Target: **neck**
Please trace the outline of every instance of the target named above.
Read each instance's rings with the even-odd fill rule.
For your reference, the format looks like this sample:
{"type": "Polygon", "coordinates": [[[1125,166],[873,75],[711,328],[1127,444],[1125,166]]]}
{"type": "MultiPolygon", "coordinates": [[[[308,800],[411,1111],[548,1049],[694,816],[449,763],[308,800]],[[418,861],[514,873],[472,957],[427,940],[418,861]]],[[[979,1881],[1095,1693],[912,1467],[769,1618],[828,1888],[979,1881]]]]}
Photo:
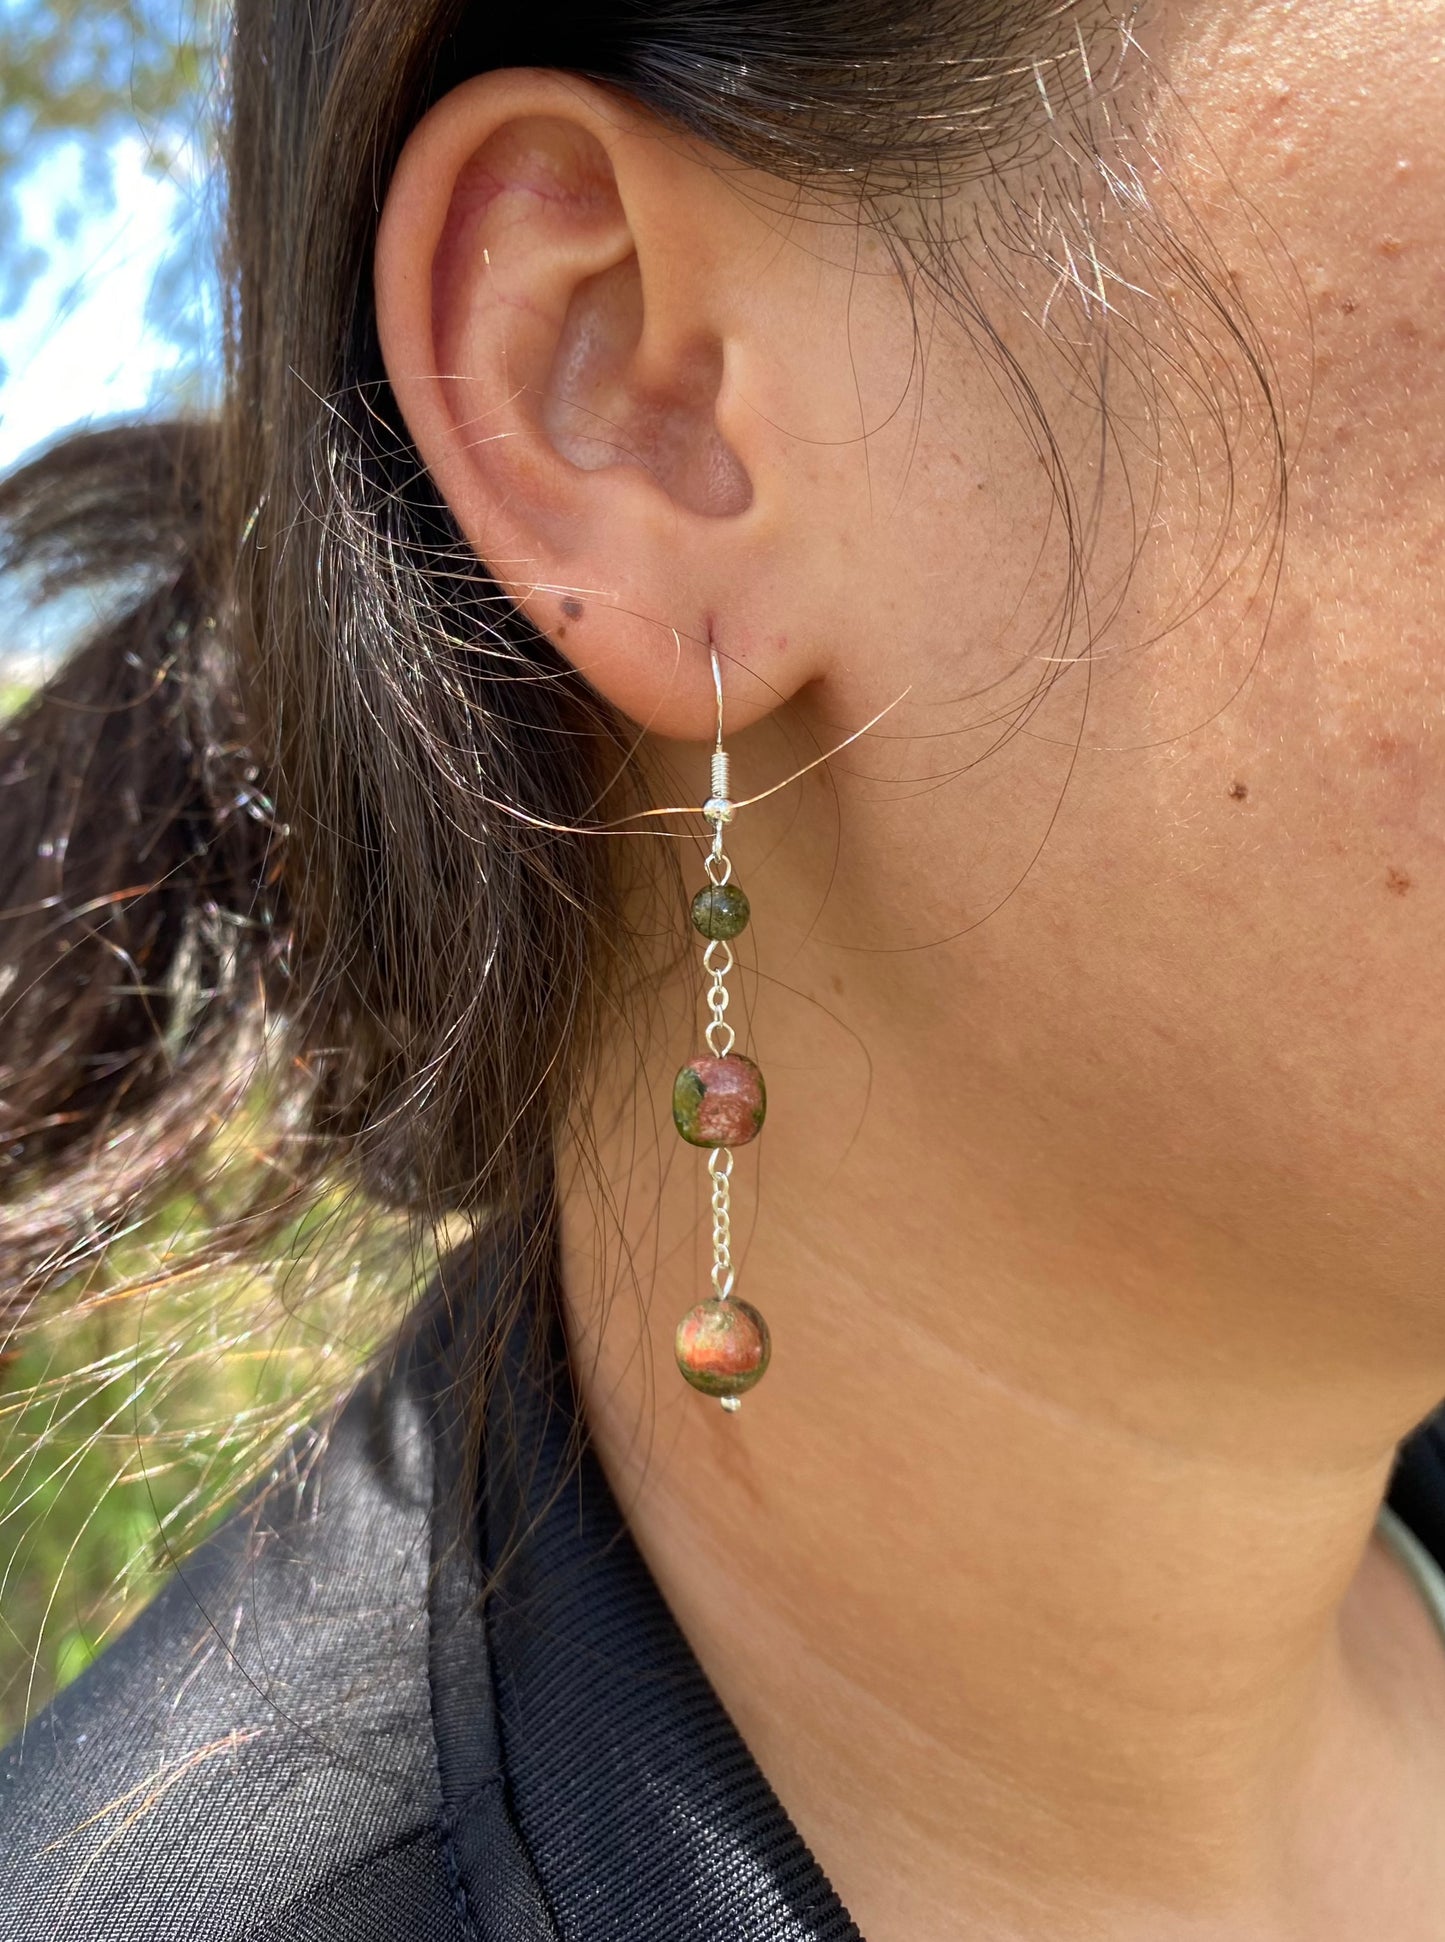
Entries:
{"type": "MultiPolygon", "coordinates": [[[[919,1029],[957,972],[898,957],[858,978],[800,940],[785,977],[755,1004],[752,1041],[770,1077],[770,1124],[735,1176],[741,1295],[762,1309],[774,1329],[774,1366],[735,1419],[686,1389],[672,1368],[671,1329],[706,1280],[701,1157],[623,1112],[593,1151],[620,1217],[620,1238],[599,1246],[595,1170],[564,1188],[564,1282],[595,1441],[648,1562],[747,1741],[872,1942],[947,1935],[1284,1936],[1318,1897],[1317,1937],[1345,1898],[1331,1841],[1347,1799],[1396,1799],[1415,1752],[1400,1737],[1413,1668],[1440,1651],[1408,1585],[1370,1537],[1396,1443],[1439,1394],[1441,1371],[1362,1358],[1347,1306],[1284,1283],[1260,1300],[1228,1229],[1153,1191],[1144,1206],[1128,1191],[1131,1101],[1115,1089],[1092,1117],[1106,1179],[1054,1129],[1068,1121],[979,1054],[960,1078],[939,1070],[953,1036],[919,1029]],[[839,1019],[871,1056],[871,1088],[840,1047],[839,1019]]],[[[684,967],[665,1001],[674,1022],[642,1077],[643,1097],[662,1100],[695,1011],[697,982],[684,967]]],[[[983,973],[968,999],[970,1041],[1005,1049],[1017,1024],[1016,993],[993,1000],[983,973]]],[[[791,907],[774,885],[754,906],[791,907]]]]}

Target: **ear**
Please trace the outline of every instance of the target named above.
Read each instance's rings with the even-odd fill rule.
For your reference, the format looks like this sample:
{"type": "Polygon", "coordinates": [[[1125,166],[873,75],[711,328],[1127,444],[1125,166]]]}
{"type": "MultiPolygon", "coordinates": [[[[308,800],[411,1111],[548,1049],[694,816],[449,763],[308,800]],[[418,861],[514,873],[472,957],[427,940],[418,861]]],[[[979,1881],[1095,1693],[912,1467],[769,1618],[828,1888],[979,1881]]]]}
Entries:
{"type": "Polygon", "coordinates": [[[821,674],[825,648],[809,615],[794,512],[809,497],[796,430],[833,374],[818,368],[818,330],[797,329],[798,298],[815,303],[819,264],[783,241],[781,222],[732,166],[610,92],[556,73],[516,69],[464,83],[427,114],[408,140],[387,195],[374,263],[381,348],[398,403],[419,452],[489,574],[606,697],[636,722],[661,735],[704,740],[714,719],[708,645],[719,647],[730,727],[742,728],[821,674]]]}

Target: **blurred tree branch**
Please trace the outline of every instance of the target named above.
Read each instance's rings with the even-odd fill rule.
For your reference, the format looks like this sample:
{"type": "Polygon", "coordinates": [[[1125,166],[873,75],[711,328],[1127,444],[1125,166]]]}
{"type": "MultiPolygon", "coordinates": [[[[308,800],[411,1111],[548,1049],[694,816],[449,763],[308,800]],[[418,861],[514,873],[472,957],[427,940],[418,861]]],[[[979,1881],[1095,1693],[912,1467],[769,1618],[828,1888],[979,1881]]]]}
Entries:
{"type": "MultiPolygon", "coordinates": [[[[205,98],[216,55],[220,21],[218,0],[0,0],[0,316],[14,313],[48,265],[53,244],[73,234],[81,219],[114,206],[114,147],[128,134],[139,134],[149,149],[150,165],[164,174],[203,139],[205,98]],[[53,211],[51,239],[26,236],[19,191],[36,167],[62,142],[78,143],[81,155],[81,200],[53,211]]],[[[157,304],[159,326],[167,329],[166,306],[157,304]]]]}

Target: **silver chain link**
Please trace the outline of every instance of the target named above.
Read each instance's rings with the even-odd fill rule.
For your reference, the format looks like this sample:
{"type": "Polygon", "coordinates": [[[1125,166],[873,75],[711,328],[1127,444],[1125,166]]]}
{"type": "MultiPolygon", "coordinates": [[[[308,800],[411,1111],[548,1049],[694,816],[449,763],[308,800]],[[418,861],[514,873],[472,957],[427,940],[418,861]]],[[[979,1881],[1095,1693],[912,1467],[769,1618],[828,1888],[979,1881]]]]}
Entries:
{"type": "MultiPolygon", "coordinates": [[[[710,795],[703,812],[712,823],[713,835],[705,866],[708,880],[715,890],[722,890],[731,880],[732,866],[724,847],[724,825],[732,819],[729,757],[723,746],[723,696],[718,658],[715,648],[710,655],[717,702],[717,742],[711,758],[710,795]]],[[[731,1251],[731,1180],[734,1156],[728,1146],[712,1149],[707,1162],[711,1185],[713,1265],[710,1277],[716,1299],[728,1300],[735,1282],[731,1251]]],[[[708,944],[702,961],[710,979],[705,999],[710,1016],[704,1035],[712,1056],[723,1059],[731,1053],[737,1036],[727,1017],[729,995],[726,980],[736,964],[729,941],[715,937],[708,944]]],[[[724,1398],[724,1407],[736,1411],[738,1397],[724,1398]]]]}
{"type": "Polygon", "coordinates": [[[724,940],[714,940],[709,943],[703,962],[711,978],[706,994],[706,1003],[711,1016],[705,1031],[706,1044],[715,1057],[727,1057],[732,1050],[736,1034],[726,1017],[730,996],[725,980],[733,968],[734,960],[730,945],[724,940]]]}
{"type": "Polygon", "coordinates": [[[732,1292],[735,1280],[731,1257],[730,1192],[733,1157],[731,1149],[719,1146],[711,1151],[708,1161],[708,1170],[712,1180],[713,1252],[714,1258],[711,1276],[714,1293],[719,1300],[726,1300],[732,1292]]]}

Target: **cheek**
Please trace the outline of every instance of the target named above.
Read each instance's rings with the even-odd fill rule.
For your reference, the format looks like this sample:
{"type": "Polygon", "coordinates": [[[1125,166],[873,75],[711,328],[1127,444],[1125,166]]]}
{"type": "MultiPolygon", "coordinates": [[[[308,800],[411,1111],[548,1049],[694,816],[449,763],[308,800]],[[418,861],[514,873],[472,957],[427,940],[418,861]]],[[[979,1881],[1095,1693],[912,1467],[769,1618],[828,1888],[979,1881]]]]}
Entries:
{"type": "Polygon", "coordinates": [[[1366,570],[1376,554],[1408,571],[1407,587],[1422,578],[1437,586],[1445,549],[1445,124],[1445,71],[1429,68],[1411,79],[1415,95],[1426,81],[1437,96],[1427,117],[1411,95],[1398,128],[1380,124],[1379,103],[1353,117],[1311,117],[1305,125],[1315,163],[1294,177],[1286,235],[1309,314],[1312,351],[1307,421],[1299,427],[1295,504],[1302,535],[1348,542],[1356,571],[1366,570]],[[1350,167],[1338,150],[1347,133],[1354,139],[1350,167]]]}
{"type": "Polygon", "coordinates": [[[1369,599],[1363,575],[1341,590],[1319,574],[1312,589],[1301,589],[1297,568],[1277,601],[1248,709],[1261,755],[1275,770],[1295,808],[1287,834],[1294,847],[1347,858],[1350,870],[1383,880],[1393,867],[1434,883],[1445,897],[1445,659],[1429,608],[1417,612],[1395,587],[1376,584],[1369,599]]]}
{"type": "Polygon", "coordinates": [[[1293,756],[1297,791],[1319,804],[1318,841],[1374,859],[1376,849],[1405,846],[1408,874],[1445,868],[1445,668],[1437,617],[1445,612],[1445,67],[1434,55],[1445,43],[1445,5],[1439,0],[1398,0],[1387,9],[1346,0],[1264,1],[1223,22],[1180,8],[1172,68],[1197,129],[1185,174],[1185,195],[1208,207],[1210,233],[1281,378],[1291,456],[1284,572],[1266,641],[1255,703],[1283,757],[1293,756]]]}

